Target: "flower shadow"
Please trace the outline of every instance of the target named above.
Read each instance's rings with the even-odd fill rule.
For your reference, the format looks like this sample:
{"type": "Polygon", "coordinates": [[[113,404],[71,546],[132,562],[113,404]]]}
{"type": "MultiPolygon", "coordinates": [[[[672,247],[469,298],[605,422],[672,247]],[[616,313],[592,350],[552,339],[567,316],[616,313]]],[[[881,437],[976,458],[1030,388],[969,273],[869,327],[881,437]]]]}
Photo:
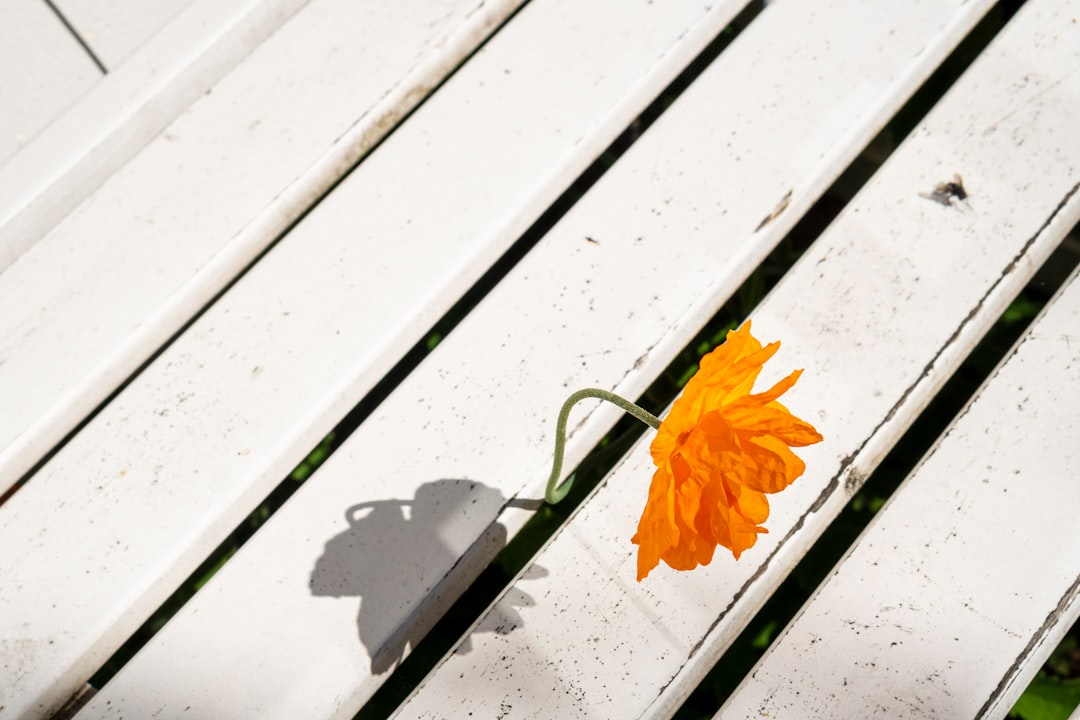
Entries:
{"type": "MultiPolygon", "coordinates": [[[[506,528],[493,520],[506,505],[533,507],[531,501],[508,501],[498,490],[470,480],[442,479],[420,485],[412,500],[391,499],[362,502],[348,508],[345,515],[349,527],[328,541],[310,576],[311,593],[320,597],[360,597],[357,621],[359,640],[368,651],[372,674],[382,674],[395,668],[403,659],[406,647],[414,648],[466,587],[508,541],[506,528]]],[[[515,608],[533,604],[532,598],[514,587],[495,613],[484,619],[474,631],[507,634],[523,623],[515,608]]],[[[471,646],[467,638],[456,651],[467,652],[471,646]]]]}

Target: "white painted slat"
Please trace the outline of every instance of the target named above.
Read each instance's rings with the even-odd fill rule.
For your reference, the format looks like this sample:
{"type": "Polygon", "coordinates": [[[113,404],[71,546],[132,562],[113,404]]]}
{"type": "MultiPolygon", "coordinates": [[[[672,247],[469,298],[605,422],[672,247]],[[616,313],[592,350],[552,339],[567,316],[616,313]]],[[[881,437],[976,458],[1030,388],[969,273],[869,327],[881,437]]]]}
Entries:
{"type": "Polygon", "coordinates": [[[39,0],[0,0],[0,128],[0,165],[24,145],[59,113],[100,80],[102,74],[84,50],[47,5],[39,0]]]}
{"type": "Polygon", "coordinates": [[[56,6],[108,70],[112,70],[156,32],[192,3],[192,0],[53,0],[56,6]]]}
{"type": "Polygon", "coordinates": [[[0,492],[14,483],[279,234],[407,113],[520,2],[516,0],[432,0],[426,3],[359,4],[351,0],[318,0],[309,4],[59,224],[0,275],[0,395],[6,411],[0,417],[0,492]]]}
{"type": "MultiPolygon", "coordinates": [[[[987,5],[941,2],[894,9],[890,25],[857,2],[806,4],[771,4],[749,29],[432,354],[213,580],[84,710],[83,718],[129,716],[188,707],[207,716],[229,715],[234,701],[263,717],[349,716],[525,517],[513,509],[493,525],[508,497],[538,492],[549,469],[553,420],[565,393],[577,386],[600,385],[631,396],[642,390],[795,221],[922,78],[930,72],[987,5]],[[879,30],[856,42],[806,30],[833,29],[842,21],[879,30]],[[754,230],[793,186],[790,209],[756,234],[754,230]],[[245,671],[228,677],[208,671],[207,658],[245,671]],[[874,63],[853,63],[875,39],[874,63]],[[766,115],[756,113],[763,101],[776,106],[766,115]]],[[[534,12],[570,18],[566,5],[533,2],[485,50],[481,58],[534,42],[555,46],[549,35],[512,32],[534,12]]],[[[604,409],[574,429],[568,463],[574,465],[616,417],[604,409]]],[[[376,162],[464,76],[458,76],[367,161],[376,162]]],[[[288,344],[338,356],[350,350],[312,335],[288,344]]],[[[583,62],[557,63],[531,47],[527,55],[548,75],[557,67],[580,74],[583,62]]],[[[330,304],[353,319],[364,304],[360,295],[330,304]]],[[[598,10],[608,31],[617,38],[614,7],[598,10]]],[[[233,290],[256,299],[269,296],[245,289],[247,278],[233,290]]],[[[563,38],[582,22],[580,14],[562,28],[563,38]]],[[[536,143],[532,127],[522,135],[536,143]]]]}
{"type": "Polygon", "coordinates": [[[1080,526],[1075,519],[1080,497],[1075,468],[1080,467],[1080,382],[1080,281],[1073,279],[894,496],[716,717],[887,718],[1003,718],[1080,613],[1080,526]]]}
{"type": "MultiPolygon", "coordinates": [[[[466,653],[449,656],[400,714],[401,718],[513,717],[666,717],[673,713],[1003,309],[1066,232],[1080,219],[1080,195],[1075,170],[1080,164],[1080,138],[1064,130],[1080,122],[1080,73],[1075,73],[1079,31],[1066,1],[1033,1],[903,145],[754,313],[754,332],[762,341],[782,340],[783,346],[758,383],[765,388],[795,367],[806,368],[801,380],[784,398],[785,405],[814,424],[826,440],[800,451],[808,470],[793,486],[770,498],[769,531],[737,562],[721,552],[710,566],[681,574],[663,566],[636,584],[636,546],[630,544],[654,468],[648,453],[649,432],[538,558],[532,568],[480,623],[480,629],[502,626],[502,633],[473,633],[466,653]],[[944,206],[919,196],[960,171],[972,196],[964,207],[944,206]]],[[[288,574],[272,573],[284,585],[288,574]]]]}
{"type": "MultiPolygon", "coordinates": [[[[50,114],[51,123],[5,162],[0,151],[0,273],[100,185],[195,100],[202,95],[308,0],[197,0],[117,68],[116,67],[60,115],[50,114]]],[[[82,48],[78,51],[90,67],[94,66],[82,48]]],[[[36,7],[45,8],[42,0],[32,0],[36,7]]],[[[31,0],[2,0],[6,2],[27,2],[31,0]]],[[[137,3],[141,8],[155,3],[137,3]]]]}
{"type": "MultiPolygon", "coordinates": [[[[0,690],[13,715],[55,705],[74,684],[86,678],[430,326],[732,18],[738,3],[704,6],[695,0],[658,4],[610,1],[583,14],[573,1],[532,2],[241,280],[0,508],[0,636],[19,640],[0,660],[23,673],[17,685],[0,690]],[[38,603],[41,596],[65,598],[55,606],[38,603]],[[556,65],[573,71],[553,78],[556,65]]],[[[246,708],[267,707],[273,692],[246,708]]],[[[209,701],[243,697],[238,689],[209,701]]],[[[293,692],[291,684],[277,683],[274,692],[293,692]]],[[[142,264],[157,270],[160,254],[142,264]]],[[[243,191],[227,197],[243,202],[243,191]]]]}

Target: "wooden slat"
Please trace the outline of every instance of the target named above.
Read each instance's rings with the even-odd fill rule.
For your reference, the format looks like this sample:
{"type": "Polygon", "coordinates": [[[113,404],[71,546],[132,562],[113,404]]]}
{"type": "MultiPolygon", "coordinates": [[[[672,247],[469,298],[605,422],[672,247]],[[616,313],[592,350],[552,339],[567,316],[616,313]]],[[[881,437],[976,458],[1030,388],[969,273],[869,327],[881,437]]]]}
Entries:
{"type": "Polygon", "coordinates": [[[0,275],[0,394],[6,409],[0,417],[0,492],[11,486],[312,203],[451,71],[521,1],[435,0],[429,4],[401,3],[380,10],[348,0],[319,0],[307,6],[40,241],[0,275]]]}
{"type": "MultiPolygon", "coordinates": [[[[88,676],[428,328],[537,217],[728,22],[740,6],[736,2],[705,7],[693,0],[649,5],[612,0],[583,15],[574,2],[534,2],[395,132],[285,238],[0,509],[0,636],[20,639],[1,659],[25,674],[2,694],[13,715],[41,713],[88,676]],[[550,68],[562,65],[574,72],[553,82],[550,68]],[[55,607],[37,602],[41,596],[63,598],[55,607]]],[[[226,195],[229,203],[246,202],[247,187],[241,182],[226,195]]],[[[160,270],[169,257],[146,257],[139,270],[160,270]]],[[[133,274],[129,282],[153,282],[154,277],[133,274]]],[[[250,175],[267,172],[257,163],[250,175]]]]}
{"type": "Polygon", "coordinates": [[[92,60],[47,5],[40,0],[0,0],[0,154],[0,165],[39,132],[59,113],[95,84],[103,76],[92,60]]]}
{"type": "Polygon", "coordinates": [[[1075,520],[1080,494],[1075,471],[1080,464],[1080,420],[1080,280],[1072,283],[1055,299],[1009,357],[876,518],[849,553],[716,717],[780,717],[794,713],[803,718],[1003,718],[1080,613],[1080,527],[1075,520]]]}
{"type": "Polygon", "coordinates": [[[180,12],[192,4],[191,0],[54,0],[54,3],[74,29],[109,71],[115,67],[180,12]]]}
{"type": "MultiPolygon", "coordinates": [[[[554,416],[566,393],[578,386],[603,385],[630,396],[640,392],[780,238],[988,5],[939,2],[913,11],[896,6],[888,26],[859,2],[772,4],[525,259],[408,378],[141,654],[104,688],[82,717],[112,717],[188,707],[198,715],[230,715],[234,699],[262,717],[349,717],[527,514],[511,508],[493,525],[510,497],[537,493],[549,469],[554,416]],[[834,28],[841,17],[880,31],[845,41],[806,29],[834,28]],[[792,187],[790,210],[754,232],[792,187]],[[206,657],[246,671],[227,677],[207,670],[206,657]],[[853,63],[875,39],[874,63],[853,63]],[[776,104],[765,116],[756,111],[765,101],[776,104]]],[[[501,52],[534,42],[564,55],[581,17],[562,3],[533,2],[483,53],[502,72],[501,52]],[[554,19],[547,33],[515,29],[535,12],[554,19]]],[[[569,466],[578,461],[616,417],[605,409],[595,411],[572,433],[569,466]]],[[[580,74],[583,63],[550,60],[533,48],[528,54],[547,77],[555,66],[580,74]]],[[[313,337],[287,343],[337,356],[349,352],[313,337]]],[[[411,125],[451,89],[452,81],[371,159],[407,136],[411,125]]],[[[597,10],[608,33],[623,38],[614,26],[617,5],[597,10]]],[[[329,304],[353,318],[364,303],[345,298],[329,304]]],[[[530,127],[523,137],[535,143],[537,130],[530,127]]],[[[254,287],[244,293],[267,301],[254,287]]]]}
{"type": "MultiPolygon", "coordinates": [[[[401,718],[574,716],[579,717],[666,717],[673,713],[985,331],[1080,215],[1076,168],[1080,163],[1080,138],[1060,131],[1080,121],[1080,74],[1075,72],[1078,28],[1067,2],[1032,1],[754,313],[754,333],[763,340],[784,342],[758,384],[765,388],[797,366],[806,370],[798,385],[783,398],[786,406],[815,424],[826,441],[798,453],[807,461],[807,473],[783,493],[771,497],[770,532],[737,562],[721,552],[710,566],[681,574],[662,566],[636,584],[636,547],[630,543],[653,470],[646,436],[480,624],[465,652],[448,657],[400,714],[401,718]],[[944,206],[920,196],[960,170],[972,196],[962,206],[944,206]]],[[[800,707],[789,705],[779,715],[804,716],[800,707]]],[[[730,717],[757,716],[750,704],[730,717]]],[[[930,552],[948,553],[949,548],[936,542],[930,552]]],[[[820,660],[816,664],[826,674],[834,665],[820,660]]]]}
{"type": "MultiPolygon", "coordinates": [[[[306,0],[198,0],[80,97],[61,115],[54,107],[47,118],[52,122],[5,162],[0,152],[0,273],[4,270],[172,121],[294,13],[306,0]]],[[[7,63],[0,72],[10,69],[26,74],[20,63],[7,63]]],[[[79,51],[83,63],[95,67],[81,47],[79,51]]],[[[46,8],[42,0],[32,0],[35,7],[46,8]]],[[[137,2],[138,7],[151,7],[157,3],[137,2]]],[[[31,40],[33,33],[27,33],[22,40],[31,40]]],[[[3,0],[10,3],[30,0],[3,0]]],[[[94,78],[101,77],[94,67],[94,78]]]]}

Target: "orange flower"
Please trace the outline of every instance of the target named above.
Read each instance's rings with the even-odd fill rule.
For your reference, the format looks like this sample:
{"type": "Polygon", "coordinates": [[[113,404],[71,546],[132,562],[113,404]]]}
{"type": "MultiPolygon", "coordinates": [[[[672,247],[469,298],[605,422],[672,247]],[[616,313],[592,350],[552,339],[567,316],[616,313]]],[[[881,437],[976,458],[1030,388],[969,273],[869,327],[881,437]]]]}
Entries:
{"type": "Polygon", "coordinates": [[[726,341],[701,359],[699,372],[692,377],[659,428],[650,450],[657,467],[633,542],[638,545],[638,581],[642,580],[662,560],[676,570],[689,570],[709,563],[718,544],[730,549],[736,559],[754,544],[770,511],[765,494],[783,490],[805,471],[805,464],[789,449],[821,442],[822,436],[809,424],[790,414],[776,399],[793,386],[802,372],[798,369],[764,393],[750,394],[764,363],[779,349],[779,341],[764,347],[751,335],[749,320],[738,331],[729,331],[726,341]]]}

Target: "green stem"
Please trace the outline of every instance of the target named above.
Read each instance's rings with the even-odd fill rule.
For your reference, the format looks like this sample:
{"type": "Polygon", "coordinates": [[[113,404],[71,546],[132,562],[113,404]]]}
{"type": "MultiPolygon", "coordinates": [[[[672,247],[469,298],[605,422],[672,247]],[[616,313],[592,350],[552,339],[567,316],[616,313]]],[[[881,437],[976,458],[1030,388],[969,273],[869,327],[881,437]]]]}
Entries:
{"type": "Polygon", "coordinates": [[[546,487],[545,501],[550,504],[558,504],[567,494],[572,486],[574,475],[570,476],[561,486],[556,486],[562,469],[566,437],[566,427],[571,408],[578,402],[587,398],[594,398],[611,402],[632,416],[655,429],[659,428],[661,420],[628,400],[603,389],[587,388],[578,391],[569,396],[562,406],[557,420],[556,439],[553,468],[546,487]]]}

